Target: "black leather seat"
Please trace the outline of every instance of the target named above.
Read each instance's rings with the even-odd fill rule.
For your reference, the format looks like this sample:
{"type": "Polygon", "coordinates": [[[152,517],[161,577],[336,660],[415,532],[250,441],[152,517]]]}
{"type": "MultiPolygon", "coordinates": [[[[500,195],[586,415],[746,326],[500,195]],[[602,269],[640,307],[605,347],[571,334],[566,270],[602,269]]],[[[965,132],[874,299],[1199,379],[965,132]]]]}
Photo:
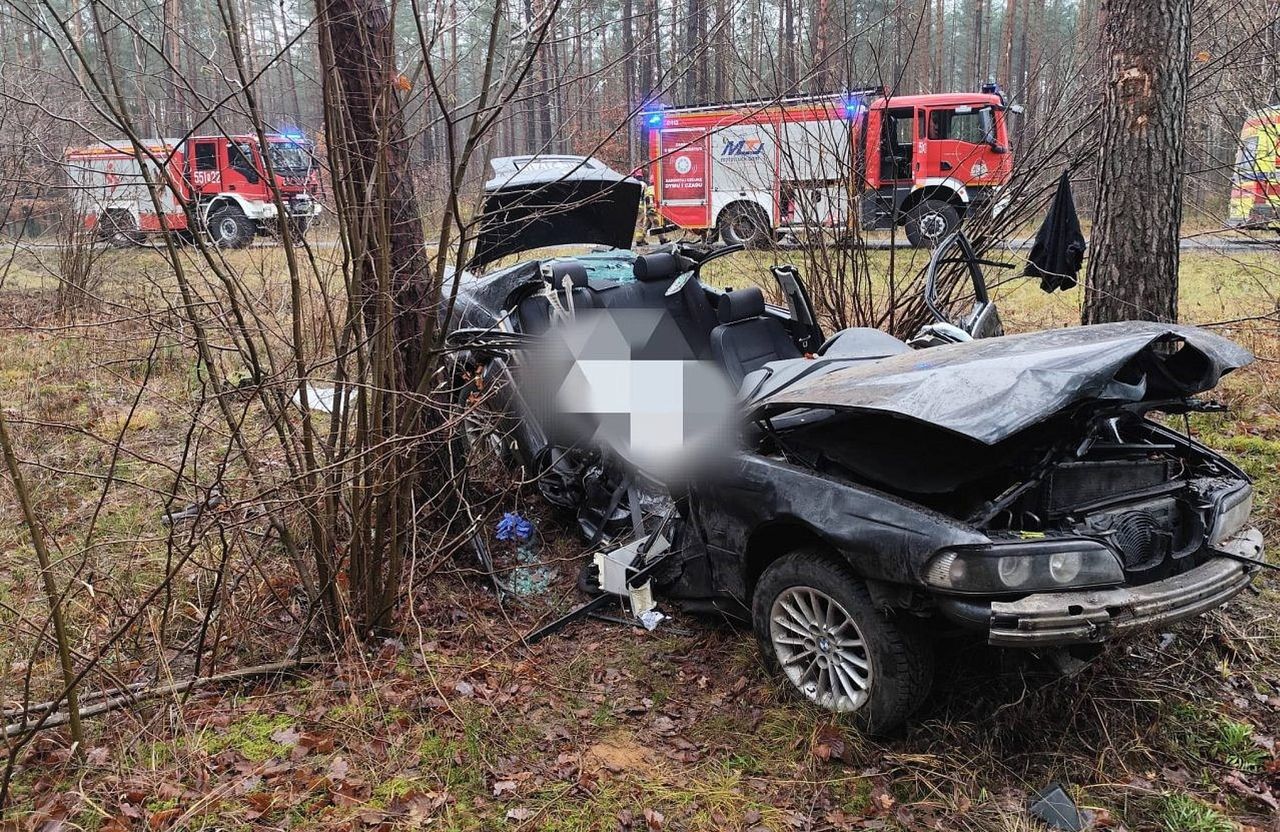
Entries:
{"type": "MultiPolygon", "coordinates": [[[[583,265],[573,260],[561,260],[543,264],[543,277],[555,293],[560,305],[567,308],[571,300],[573,310],[592,309],[599,307],[593,292],[588,288],[588,273],[583,265]],[[567,297],[564,289],[564,280],[569,277],[573,285],[567,297]]],[[[522,330],[527,333],[538,334],[546,332],[551,326],[552,307],[550,301],[541,293],[528,296],[517,304],[517,310],[522,330]]]]}
{"type": "Polygon", "coordinates": [[[711,355],[725,371],[732,385],[739,386],[746,375],[769,362],[803,357],[801,352],[779,320],[765,315],[765,303],[761,290],[755,286],[726,293],[721,299],[717,312],[722,323],[711,331],[711,355]]]}
{"type": "Polygon", "coordinates": [[[650,309],[664,312],[674,324],[688,349],[688,358],[705,359],[710,356],[710,334],[717,324],[716,312],[708,298],[706,289],[695,279],[689,279],[676,294],[667,297],[666,293],[682,272],[682,264],[669,251],[637,256],[633,271],[637,281],[617,288],[606,295],[604,304],[609,308],[634,309],[650,309]]]}

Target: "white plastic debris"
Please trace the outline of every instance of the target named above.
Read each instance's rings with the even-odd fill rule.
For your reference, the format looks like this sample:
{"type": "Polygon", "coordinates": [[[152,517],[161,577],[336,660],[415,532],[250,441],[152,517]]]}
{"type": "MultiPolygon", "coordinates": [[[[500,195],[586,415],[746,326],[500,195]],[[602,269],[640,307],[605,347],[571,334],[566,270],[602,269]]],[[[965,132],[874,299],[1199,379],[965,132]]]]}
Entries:
{"type": "MultiPolygon", "coordinates": [[[[621,596],[630,594],[627,584],[628,577],[637,570],[632,565],[636,560],[645,539],[641,538],[609,550],[595,553],[594,560],[599,576],[599,584],[602,590],[608,593],[621,596]]],[[[659,557],[670,548],[670,543],[665,536],[659,535],[648,551],[647,557],[654,558],[659,557]]]]}
{"type": "Polygon", "coordinates": [[[641,624],[649,631],[652,631],[667,617],[663,614],[655,609],[641,614],[637,616],[641,624]]]}
{"type": "MultiPolygon", "coordinates": [[[[308,382],[305,386],[308,406],[312,411],[332,414],[337,398],[337,392],[335,387],[326,385],[322,386],[308,382]]],[[[344,410],[349,410],[354,401],[357,394],[355,390],[346,387],[344,391],[344,410]]],[[[291,397],[292,403],[297,407],[302,408],[302,394],[300,390],[291,397]]]]}

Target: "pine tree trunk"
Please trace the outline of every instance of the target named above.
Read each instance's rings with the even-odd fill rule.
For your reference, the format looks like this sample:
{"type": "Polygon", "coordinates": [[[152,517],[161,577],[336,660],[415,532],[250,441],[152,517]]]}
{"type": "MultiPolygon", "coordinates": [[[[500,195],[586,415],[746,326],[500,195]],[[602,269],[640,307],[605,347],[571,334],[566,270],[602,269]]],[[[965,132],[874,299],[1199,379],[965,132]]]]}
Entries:
{"type": "Polygon", "coordinates": [[[999,82],[1012,88],[1014,80],[1013,73],[1013,53],[1014,35],[1017,19],[1017,10],[1018,6],[1016,0],[1006,0],[1004,15],[1002,37],[1002,49],[999,70],[999,82]]]}
{"type": "Polygon", "coordinates": [[[976,89],[984,80],[986,61],[986,51],[984,47],[984,27],[985,7],[984,0],[976,0],[974,7],[974,31],[972,71],[969,81],[976,89]]]}
{"type": "Polygon", "coordinates": [[[698,79],[700,71],[697,65],[706,60],[705,55],[697,55],[699,44],[698,22],[700,15],[701,0],[686,0],[684,24],[684,53],[689,62],[685,67],[683,81],[684,92],[683,96],[685,105],[698,103],[698,79]]]}
{"type": "Polygon", "coordinates": [[[733,28],[732,7],[728,0],[717,0],[716,11],[715,34],[714,41],[716,45],[714,52],[715,68],[715,84],[714,99],[719,102],[730,100],[731,78],[730,74],[733,48],[733,28]]]}
{"type": "Polygon", "coordinates": [[[932,91],[938,93],[946,91],[951,79],[946,67],[945,15],[944,0],[936,0],[934,19],[936,26],[935,60],[937,76],[932,91]]]}
{"type": "MultiPolygon", "coordinates": [[[[622,33],[622,54],[623,86],[626,105],[629,108],[638,108],[642,102],[637,97],[637,67],[638,63],[640,72],[644,72],[644,63],[636,49],[633,16],[635,12],[634,0],[623,0],[622,33]]],[[[628,129],[627,134],[628,165],[633,166],[637,163],[636,129],[628,129]]]]}
{"type": "Polygon", "coordinates": [[[1083,317],[1086,323],[1138,319],[1172,321],[1176,319],[1190,24],[1190,0],[1103,0],[1102,54],[1111,55],[1104,93],[1098,172],[1098,190],[1083,317]]]}
{"type": "Polygon", "coordinates": [[[656,41],[657,35],[656,0],[640,0],[639,22],[640,26],[639,63],[637,75],[637,87],[638,105],[649,106],[653,91],[653,75],[657,52],[656,41]]]}
{"type": "Polygon", "coordinates": [[[427,436],[442,417],[435,411],[414,404],[437,360],[433,347],[440,287],[431,275],[411,175],[403,103],[395,93],[394,26],[385,0],[326,0],[317,3],[317,20],[321,30],[321,64],[326,70],[326,135],[339,215],[351,249],[354,299],[363,317],[371,375],[368,395],[361,394],[358,407],[369,414],[357,440],[370,459],[358,474],[355,525],[347,561],[351,602],[361,634],[387,627],[395,603],[413,515],[412,498],[421,470],[412,454],[403,452],[405,436],[427,436]]]}
{"type": "Polygon", "coordinates": [[[781,31],[779,52],[782,57],[782,75],[779,91],[793,91],[797,84],[796,34],[795,27],[794,0],[782,0],[783,4],[782,14],[783,18],[783,25],[781,31]]]}

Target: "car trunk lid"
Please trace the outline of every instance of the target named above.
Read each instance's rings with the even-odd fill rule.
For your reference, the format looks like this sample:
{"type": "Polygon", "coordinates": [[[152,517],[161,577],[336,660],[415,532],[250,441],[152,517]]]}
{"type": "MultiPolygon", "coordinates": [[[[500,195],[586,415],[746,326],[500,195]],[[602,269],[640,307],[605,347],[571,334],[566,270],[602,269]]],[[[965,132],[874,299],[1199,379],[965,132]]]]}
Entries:
{"type": "Polygon", "coordinates": [[[597,244],[620,248],[628,248],[635,232],[643,185],[638,180],[622,175],[590,156],[538,156],[501,157],[491,162],[496,175],[486,183],[475,253],[467,268],[479,268],[506,256],[541,247],[577,244],[597,244]]]}

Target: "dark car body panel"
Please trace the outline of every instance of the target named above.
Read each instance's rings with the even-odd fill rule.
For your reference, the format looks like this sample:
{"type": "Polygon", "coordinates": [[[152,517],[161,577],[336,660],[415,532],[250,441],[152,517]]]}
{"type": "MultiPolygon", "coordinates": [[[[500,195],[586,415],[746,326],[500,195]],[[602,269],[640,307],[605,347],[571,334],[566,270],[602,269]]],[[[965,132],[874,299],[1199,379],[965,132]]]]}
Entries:
{"type": "Polygon", "coordinates": [[[776,459],[753,454],[741,454],[726,475],[698,486],[695,503],[698,523],[715,564],[716,589],[745,601],[750,591],[751,570],[743,568],[742,561],[755,535],[771,526],[784,525],[806,530],[843,554],[861,577],[898,583],[918,583],[924,563],[941,547],[989,543],[988,537],[954,519],[886,493],[844,481],[776,459]]]}
{"type": "Polygon", "coordinates": [[[479,267],[509,255],[541,247],[588,243],[623,248],[632,243],[643,193],[643,183],[615,172],[599,161],[585,157],[541,156],[537,157],[508,157],[492,161],[497,175],[486,183],[484,201],[472,267],[479,267]]]}

